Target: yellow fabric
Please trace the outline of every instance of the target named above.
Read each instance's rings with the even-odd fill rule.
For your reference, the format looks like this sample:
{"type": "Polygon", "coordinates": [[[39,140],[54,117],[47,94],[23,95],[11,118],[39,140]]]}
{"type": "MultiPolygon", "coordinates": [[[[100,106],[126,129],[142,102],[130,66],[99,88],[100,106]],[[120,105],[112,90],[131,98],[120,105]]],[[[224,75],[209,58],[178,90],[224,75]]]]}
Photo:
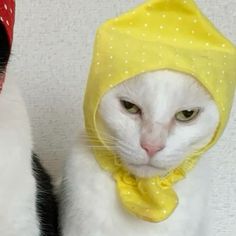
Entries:
{"type": "Polygon", "coordinates": [[[88,133],[92,138],[94,146],[102,145],[106,146],[97,129],[97,109],[102,96],[112,87],[141,73],[163,69],[170,69],[190,74],[196,78],[210,93],[217,103],[221,118],[215,134],[210,143],[185,159],[181,165],[167,176],[162,178],[158,177],[147,179],[136,178],[129,173],[120,162],[118,156],[107,149],[102,150],[94,148],[95,157],[101,168],[111,173],[116,182],[118,194],[125,209],[140,218],[152,222],[159,222],[165,220],[175,209],[178,203],[178,198],[172,187],[178,181],[183,179],[188,171],[194,167],[200,155],[212,146],[220,136],[227,122],[231,108],[236,82],[236,47],[222,35],[217,30],[201,12],[192,0],[149,0],[136,8],[114,19],[109,20],[100,27],[97,33],[93,59],[84,102],[85,125],[88,133]]]}

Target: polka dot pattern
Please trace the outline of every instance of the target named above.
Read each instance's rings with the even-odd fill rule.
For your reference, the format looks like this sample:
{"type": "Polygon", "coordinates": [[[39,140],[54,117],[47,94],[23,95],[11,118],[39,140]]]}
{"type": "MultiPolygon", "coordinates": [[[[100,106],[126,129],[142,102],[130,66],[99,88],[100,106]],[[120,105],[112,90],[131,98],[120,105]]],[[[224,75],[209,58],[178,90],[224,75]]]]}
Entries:
{"type": "Polygon", "coordinates": [[[13,35],[14,20],[15,14],[14,15],[15,9],[15,4],[14,0],[0,0],[0,20],[2,24],[3,24],[6,29],[7,33],[11,43],[12,43],[13,35]]]}
{"type": "Polygon", "coordinates": [[[123,166],[116,164],[116,158],[107,150],[96,152],[96,157],[101,167],[111,172],[116,181],[121,201],[128,211],[145,220],[158,222],[167,218],[174,210],[178,203],[178,199],[171,186],[183,179],[186,173],[192,169],[201,155],[215,143],[221,134],[227,122],[236,84],[235,66],[236,58],[236,49],[200,12],[192,0],[150,0],[133,10],[113,20],[106,21],[98,31],[95,47],[95,57],[92,66],[85,98],[85,116],[86,124],[92,132],[93,137],[99,137],[96,125],[96,113],[101,97],[111,88],[124,81],[141,73],[168,68],[190,74],[198,80],[210,93],[217,104],[221,115],[221,121],[214,137],[209,144],[197,153],[186,158],[182,165],[163,178],[157,177],[153,179],[136,179],[129,176],[123,166]]]}

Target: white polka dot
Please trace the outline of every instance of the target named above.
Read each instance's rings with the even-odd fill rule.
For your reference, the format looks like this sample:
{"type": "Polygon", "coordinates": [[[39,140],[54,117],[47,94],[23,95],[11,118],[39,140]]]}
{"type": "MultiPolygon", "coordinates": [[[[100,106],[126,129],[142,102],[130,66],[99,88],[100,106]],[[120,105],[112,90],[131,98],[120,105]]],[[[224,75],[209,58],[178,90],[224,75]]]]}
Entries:
{"type": "Polygon", "coordinates": [[[179,28],[177,26],[176,31],[179,31],[179,28]]]}
{"type": "Polygon", "coordinates": [[[166,18],[166,14],[162,14],[162,18],[166,18]]]}
{"type": "Polygon", "coordinates": [[[10,12],[12,15],[13,12],[12,8],[10,8],[10,12]]]}
{"type": "Polygon", "coordinates": [[[225,71],[222,71],[222,74],[225,74],[225,71]]]}
{"type": "Polygon", "coordinates": [[[193,41],[189,41],[190,44],[193,44],[193,41]]]}
{"type": "Polygon", "coordinates": [[[127,51],[124,53],[127,55],[130,53],[127,51]]]}
{"type": "Polygon", "coordinates": [[[146,24],[144,24],[145,27],[149,27],[148,26],[147,22],[146,24]]]}
{"type": "Polygon", "coordinates": [[[182,17],[178,17],[178,20],[181,21],[182,19],[182,17]]]}
{"type": "Polygon", "coordinates": [[[100,65],[100,62],[95,63],[98,65],[100,65]]]}
{"type": "Polygon", "coordinates": [[[142,63],[146,62],[145,61],[145,59],[142,59],[142,63]]]}
{"type": "Polygon", "coordinates": [[[165,28],[164,27],[162,24],[160,27],[161,30],[165,28]]]}
{"type": "Polygon", "coordinates": [[[128,74],[130,72],[126,70],[125,73],[126,74],[128,74]]]}
{"type": "Polygon", "coordinates": [[[133,25],[133,22],[129,22],[129,25],[133,25]]]}
{"type": "Polygon", "coordinates": [[[128,64],[128,60],[125,60],[125,64],[128,64]]]}
{"type": "Polygon", "coordinates": [[[6,4],[4,4],[4,7],[7,11],[8,8],[6,4]]]}
{"type": "Polygon", "coordinates": [[[223,49],[226,45],[224,44],[222,44],[223,49]]]}
{"type": "Polygon", "coordinates": [[[111,49],[113,49],[113,46],[108,47],[111,49]]]}
{"type": "Polygon", "coordinates": [[[207,43],[205,43],[206,46],[210,46],[209,45],[208,41],[207,43]]]}
{"type": "Polygon", "coordinates": [[[110,28],[114,31],[116,28],[114,27],[110,28]]]}
{"type": "Polygon", "coordinates": [[[149,16],[151,15],[150,12],[147,12],[146,15],[149,16]]]}
{"type": "Polygon", "coordinates": [[[133,11],[132,13],[133,15],[136,14],[136,11],[133,11]]]}
{"type": "Polygon", "coordinates": [[[108,86],[112,88],[114,86],[111,84],[108,86]]]}
{"type": "Polygon", "coordinates": [[[191,30],[192,34],[195,34],[195,31],[193,29],[192,32],[191,30]]]}
{"type": "Polygon", "coordinates": [[[221,83],[223,83],[223,80],[218,81],[221,83]]]}
{"type": "Polygon", "coordinates": [[[6,20],[6,23],[9,27],[9,22],[10,21],[6,20]]]}
{"type": "Polygon", "coordinates": [[[196,24],[198,21],[199,20],[195,19],[192,21],[196,24]]]}
{"type": "Polygon", "coordinates": [[[178,40],[175,38],[172,40],[175,42],[178,40]]]}
{"type": "Polygon", "coordinates": [[[207,71],[207,74],[210,75],[212,73],[209,71],[207,71]]]}
{"type": "Polygon", "coordinates": [[[142,37],[145,37],[147,35],[144,33],[142,33],[142,37]]]}
{"type": "Polygon", "coordinates": [[[4,21],[4,20],[1,16],[0,19],[3,23],[4,21]]]}
{"type": "Polygon", "coordinates": [[[113,59],[113,56],[111,54],[110,59],[113,59]]]}

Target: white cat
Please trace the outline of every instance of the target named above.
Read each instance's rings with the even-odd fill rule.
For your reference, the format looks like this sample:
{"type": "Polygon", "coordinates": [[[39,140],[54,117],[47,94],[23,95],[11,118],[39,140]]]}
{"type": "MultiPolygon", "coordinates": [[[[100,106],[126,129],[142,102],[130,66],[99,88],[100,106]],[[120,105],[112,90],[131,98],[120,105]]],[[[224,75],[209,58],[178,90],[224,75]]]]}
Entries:
{"type": "Polygon", "coordinates": [[[0,21],[0,100],[0,236],[58,236],[57,217],[57,207],[56,200],[53,193],[49,175],[45,171],[36,155],[32,153],[33,149],[30,123],[23,99],[17,88],[15,81],[7,77],[4,83],[4,79],[6,72],[6,68],[10,54],[11,49],[8,36],[3,24],[0,21]]]}
{"type": "MultiPolygon", "coordinates": [[[[124,165],[136,176],[147,177],[158,175],[165,175],[170,170],[178,166],[186,156],[210,141],[217,127],[219,120],[219,115],[216,104],[205,90],[195,79],[188,75],[172,71],[163,70],[155,72],[146,73],[126,81],[111,89],[102,99],[98,111],[101,122],[100,127],[105,138],[109,140],[110,148],[119,155],[124,165]]],[[[207,213],[208,183],[209,177],[208,162],[206,157],[198,163],[197,167],[182,181],[175,185],[175,189],[179,197],[179,204],[176,210],[166,221],[159,223],[151,223],[143,221],[128,213],[122,207],[117,196],[115,183],[110,174],[102,170],[96,161],[91,150],[91,145],[83,133],[71,156],[67,159],[62,187],[61,220],[61,225],[64,236],[159,236],[208,236],[206,220],[207,213]]]]}

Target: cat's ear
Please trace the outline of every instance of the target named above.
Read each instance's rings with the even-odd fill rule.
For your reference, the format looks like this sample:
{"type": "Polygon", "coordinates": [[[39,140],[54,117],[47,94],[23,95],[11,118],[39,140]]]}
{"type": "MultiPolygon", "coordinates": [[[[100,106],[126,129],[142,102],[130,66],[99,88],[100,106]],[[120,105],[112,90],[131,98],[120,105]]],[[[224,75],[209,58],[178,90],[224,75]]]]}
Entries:
{"type": "Polygon", "coordinates": [[[6,67],[10,56],[11,48],[13,37],[13,33],[15,14],[15,4],[14,0],[0,0],[0,91],[1,91],[5,76],[6,67]]]}

